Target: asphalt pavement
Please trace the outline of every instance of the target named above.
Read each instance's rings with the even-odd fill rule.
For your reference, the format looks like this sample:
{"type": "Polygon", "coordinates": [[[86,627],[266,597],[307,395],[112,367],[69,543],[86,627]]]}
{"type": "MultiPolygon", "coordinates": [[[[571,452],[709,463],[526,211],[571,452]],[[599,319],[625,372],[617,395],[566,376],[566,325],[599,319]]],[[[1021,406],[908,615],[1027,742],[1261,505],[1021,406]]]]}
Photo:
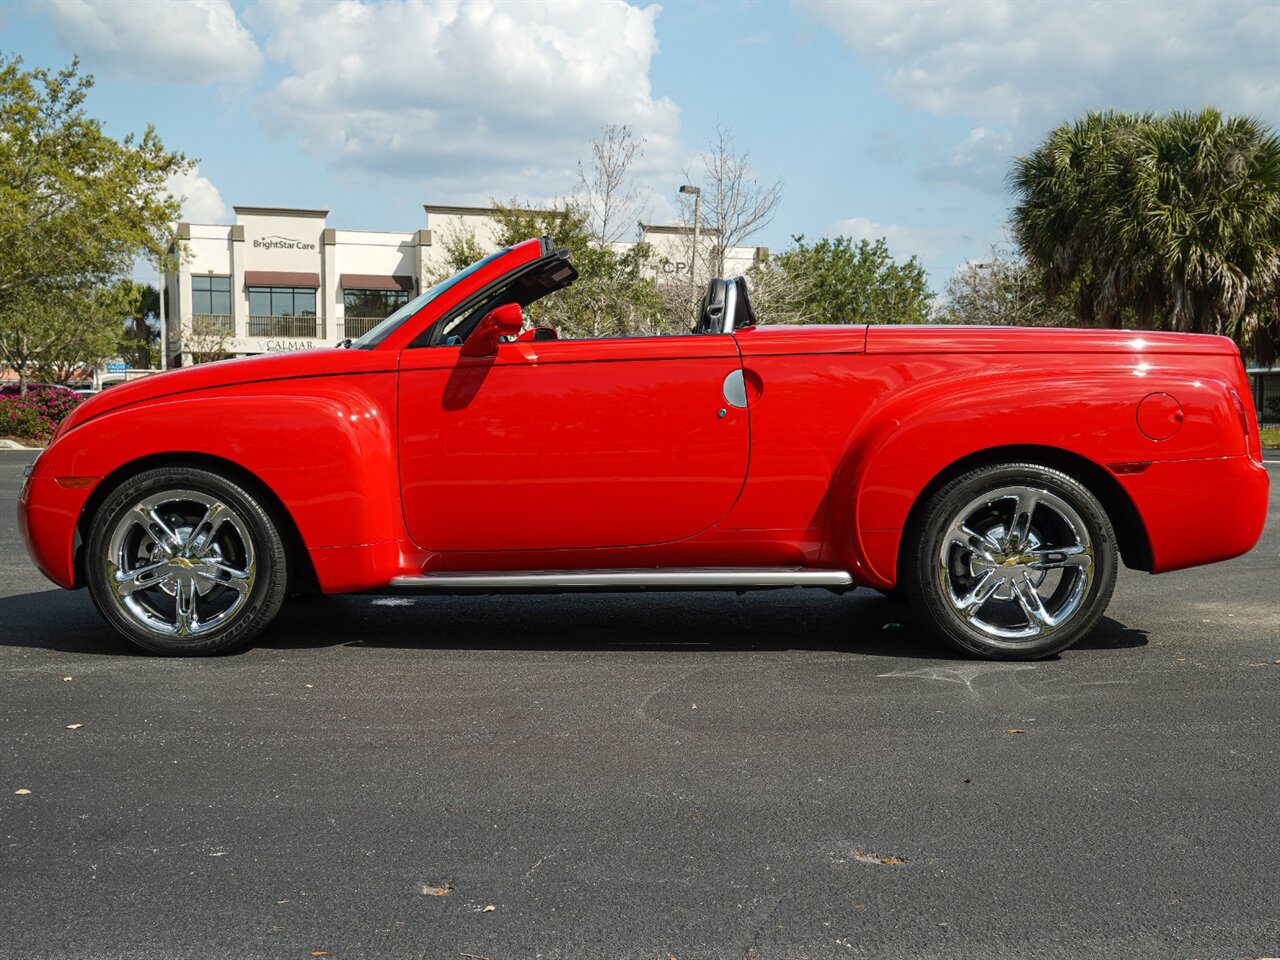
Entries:
{"type": "Polygon", "coordinates": [[[16,537],[13,502],[28,453],[0,451],[0,959],[13,958],[281,958],[775,960],[810,958],[1251,958],[1280,955],[1280,464],[1272,465],[1271,515],[1262,543],[1245,558],[1158,577],[1123,570],[1108,616],[1088,641],[1046,663],[996,664],[960,659],[924,636],[908,610],[863,589],[839,598],[820,590],[488,598],[339,597],[293,602],[250,651],[192,662],[139,656],[100,622],[85,592],[58,591],[32,568],[16,537]]]}

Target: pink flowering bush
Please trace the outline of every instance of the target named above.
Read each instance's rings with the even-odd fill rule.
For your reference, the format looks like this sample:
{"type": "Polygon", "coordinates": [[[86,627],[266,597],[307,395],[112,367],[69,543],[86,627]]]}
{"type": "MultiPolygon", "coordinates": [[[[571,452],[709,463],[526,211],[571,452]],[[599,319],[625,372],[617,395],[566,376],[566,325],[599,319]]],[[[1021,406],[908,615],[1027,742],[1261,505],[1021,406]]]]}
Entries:
{"type": "Polygon", "coordinates": [[[71,390],[58,387],[31,387],[26,396],[12,395],[0,395],[0,436],[8,436],[23,440],[46,442],[51,438],[58,425],[80,402],[81,398],[71,390]]]}

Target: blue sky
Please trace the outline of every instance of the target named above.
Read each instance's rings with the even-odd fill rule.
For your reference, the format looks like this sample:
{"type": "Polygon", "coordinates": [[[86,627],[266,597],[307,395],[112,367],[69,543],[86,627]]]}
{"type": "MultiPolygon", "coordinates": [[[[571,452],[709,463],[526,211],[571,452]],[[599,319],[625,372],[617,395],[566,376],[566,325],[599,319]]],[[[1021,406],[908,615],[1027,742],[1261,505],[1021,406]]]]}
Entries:
{"type": "Polygon", "coordinates": [[[537,203],[572,190],[577,162],[604,123],[627,123],[648,142],[637,173],[650,197],[649,221],[673,218],[676,190],[718,124],[730,130],[762,182],[783,181],[783,198],[775,220],[751,241],[782,250],[792,234],[886,237],[896,256],[920,255],[937,290],[958,264],[1002,243],[1010,199],[1002,180],[1012,157],[1031,148],[1051,127],[1096,107],[1141,110],[1197,109],[1210,104],[1280,126],[1280,1],[1093,2],[740,2],[511,4],[358,0],[228,3],[224,0],[52,0],[0,4],[0,48],[34,66],[57,67],[76,52],[99,81],[88,105],[114,136],[156,125],[165,143],[199,160],[198,172],[177,185],[190,220],[230,222],[232,204],[328,208],[330,226],[408,231],[424,225],[422,203],[480,203],[517,196],[537,203]]]}

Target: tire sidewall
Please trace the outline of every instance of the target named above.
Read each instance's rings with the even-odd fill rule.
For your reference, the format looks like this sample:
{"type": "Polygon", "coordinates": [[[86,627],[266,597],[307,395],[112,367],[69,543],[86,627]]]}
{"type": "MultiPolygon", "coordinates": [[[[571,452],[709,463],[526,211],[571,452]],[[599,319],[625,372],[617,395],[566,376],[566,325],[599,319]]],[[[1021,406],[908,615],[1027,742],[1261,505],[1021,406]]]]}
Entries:
{"type": "Polygon", "coordinates": [[[284,547],[275,522],[253,494],[231,480],[210,471],[186,466],[153,469],[129,478],[107,496],[92,518],[84,567],[87,585],[95,606],[110,625],[131,642],[153,653],[177,656],[201,656],[228,652],[244,645],[266,626],[278,611],[284,597],[287,580],[287,562],[284,547]],[[169,490],[195,490],[221,499],[241,517],[253,542],[257,574],[247,602],[228,623],[196,639],[171,638],[148,631],[119,606],[110,587],[107,557],[111,534],[127,512],[142,498],[169,490]]]}
{"type": "Polygon", "coordinates": [[[1055,469],[1027,463],[980,467],[947,483],[934,494],[911,531],[914,548],[906,588],[918,607],[926,614],[935,630],[955,647],[982,658],[1019,660],[1044,658],[1072,646],[1095,627],[1110,600],[1117,571],[1117,549],[1114,532],[1106,512],[1088,488],[1069,475],[1055,469]],[[969,626],[955,614],[937,579],[937,560],[947,528],[966,504],[989,491],[1019,485],[1044,489],[1064,499],[1082,518],[1092,543],[1095,572],[1088,592],[1069,622],[1040,640],[1003,642],[969,626]]]}

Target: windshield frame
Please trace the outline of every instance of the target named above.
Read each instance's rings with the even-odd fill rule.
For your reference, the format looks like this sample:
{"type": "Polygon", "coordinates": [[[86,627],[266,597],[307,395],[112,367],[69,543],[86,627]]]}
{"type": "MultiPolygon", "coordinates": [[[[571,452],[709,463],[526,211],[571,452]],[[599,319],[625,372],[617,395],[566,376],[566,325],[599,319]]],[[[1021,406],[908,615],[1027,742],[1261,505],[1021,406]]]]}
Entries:
{"type": "Polygon", "coordinates": [[[507,246],[479,260],[455,274],[429,288],[391,314],[359,338],[351,341],[348,348],[366,350],[375,348],[405,323],[416,315],[426,306],[461,281],[510,252],[512,248],[507,246]]]}

